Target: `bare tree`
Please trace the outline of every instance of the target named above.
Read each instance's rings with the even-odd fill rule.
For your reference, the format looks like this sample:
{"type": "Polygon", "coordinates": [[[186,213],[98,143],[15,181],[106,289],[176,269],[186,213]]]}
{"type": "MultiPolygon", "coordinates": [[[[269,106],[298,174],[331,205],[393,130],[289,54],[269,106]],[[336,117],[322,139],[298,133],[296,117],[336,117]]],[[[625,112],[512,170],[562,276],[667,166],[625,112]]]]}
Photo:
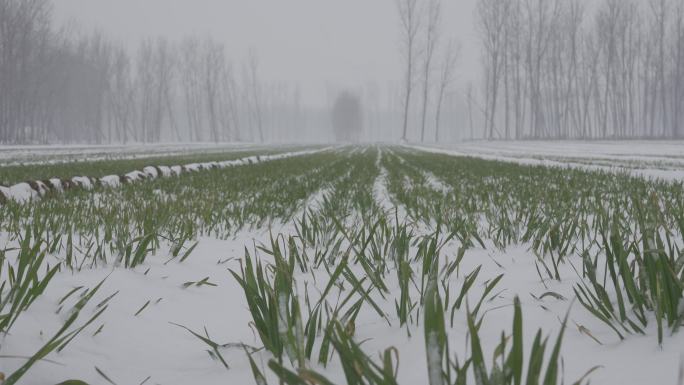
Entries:
{"type": "Polygon", "coordinates": [[[442,110],[442,106],[445,94],[454,81],[454,73],[458,56],[458,48],[455,42],[451,41],[446,46],[444,53],[443,61],[441,66],[439,86],[437,96],[435,120],[435,135],[434,137],[435,143],[439,143],[440,133],[440,129],[442,110]]]}
{"type": "Polygon", "coordinates": [[[154,120],[155,78],[153,65],[154,61],[154,46],[152,41],[148,39],[142,42],[139,48],[137,56],[136,87],[138,111],[139,111],[139,135],[136,139],[140,141],[146,141],[150,138],[154,120]]]}
{"type": "Polygon", "coordinates": [[[467,96],[466,96],[468,104],[469,123],[470,133],[470,140],[474,139],[474,132],[473,111],[473,88],[472,84],[469,84],[467,90],[467,96]]]}
{"type": "Polygon", "coordinates": [[[441,5],[440,0],[429,0],[427,15],[425,34],[425,44],[423,52],[424,59],[423,68],[423,90],[421,122],[421,142],[424,142],[430,91],[430,76],[432,71],[433,59],[435,52],[437,48],[440,35],[441,9],[441,5]]]}
{"type": "Polygon", "coordinates": [[[235,91],[236,84],[233,73],[232,65],[224,59],[221,64],[219,83],[220,84],[219,95],[219,123],[223,140],[234,140],[236,136],[234,131],[239,125],[238,112],[236,104],[235,91]]]}
{"type": "Polygon", "coordinates": [[[668,0],[650,0],[650,5],[652,12],[652,31],[654,40],[654,46],[657,53],[655,59],[655,69],[656,85],[653,89],[652,97],[654,101],[659,99],[660,100],[662,135],[667,135],[668,127],[668,89],[666,81],[666,59],[665,55],[666,41],[666,33],[668,26],[670,8],[668,0]]]}
{"type": "Polygon", "coordinates": [[[264,143],[263,117],[262,113],[263,105],[262,85],[260,83],[258,70],[259,68],[259,62],[257,54],[254,50],[250,50],[248,59],[249,71],[249,80],[251,93],[251,97],[253,105],[253,112],[258,132],[258,137],[260,142],[264,143]]]}
{"type": "Polygon", "coordinates": [[[506,23],[510,1],[508,0],[481,0],[478,4],[478,24],[483,45],[483,56],[485,71],[485,133],[489,138],[493,138],[496,130],[495,118],[497,109],[497,104],[499,96],[500,79],[500,75],[502,71],[502,62],[504,43],[504,30],[506,23]]]}
{"type": "Polygon", "coordinates": [[[201,69],[200,52],[201,42],[196,38],[192,37],[184,40],[181,45],[181,81],[183,90],[184,102],[184,107],[191,141],[201,141],[203,137],[202,133],[203,127],[202,111],[204,107],[202,93],[201,69]]]}
{"type": "Polygon", "coordinates": [[[156,43],[155,58],[155,66],[154,64],[156,78],[155,80],[156,92],[154,112],[154,123],[151,141],[158,143],[161,139],[165,118],[171,117],[171,114],[165,114],[166,109],[170,105],[169,100],[171,97],[173,77],[175,65],[173,49],[167,40],[163,38],[159,38],[156,43]]]}
{"type": "Polygon", "coordinates": [[[209,39],[204,43],[203,61],[202,65],[203,69],[203,79],[204,89],[206,93],[206,102],[211,141],[215,142],[219,141],[219,119],[220,107],[220,84],[222,73],[225,67],[225,59],[223,46],[209,39]]]}
{"type": "Polygon", "coordinates": [[[110,108],[117,139],[124,144],[128,141],[128,133],[132,128],[135,110],[134,101],[135,96],[132,81],[130,56],[128,56],[123,47],[117,47],[114,54],[112,78],[111,83],[111,89],[110,108]]]}
{"type": "Polygon", "coordinates": [[[671,110],[673,114],[672,119],[672,126],[671,130],[673,137],[681,138],[684,137],[684,126],[680,123],[681,115],[681,109],[684,108],[684,2],[680,1],[676,3],[674,15],[675,19],[673,25],[673,29],[672,33],[673,39],[671,52],[673,52],[672,75],[673,79],[672,86],[672,97],[671,110]]]}
{"type": "Polygon", "coordinates": [[[399,13],[402,38],[402,46],[405,62],[404,98],[403,109],[403,121],[402,140],[407,141],[409,112],[414,83],[415,62],[417,51],[417,38],[420,28],[420,9],[418,4],[418,0],[396,0],[397,7],[399,13]]]}

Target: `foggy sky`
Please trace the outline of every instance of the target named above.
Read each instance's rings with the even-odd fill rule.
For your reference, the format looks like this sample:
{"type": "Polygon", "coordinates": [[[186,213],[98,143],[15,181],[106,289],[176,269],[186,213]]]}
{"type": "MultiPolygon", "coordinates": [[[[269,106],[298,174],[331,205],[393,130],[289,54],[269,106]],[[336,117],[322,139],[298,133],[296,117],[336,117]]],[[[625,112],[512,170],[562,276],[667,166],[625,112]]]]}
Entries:
{"type": "MultiPolygon", "coordinates": [[[[400,81],[403,71],[399,48],[398,18],[394,0],[59,0],[54,2],[57,24],[76,26],[85,33],[96,27],[114,39],[133,47],[143,38],[161,36],[176,40],[188,35],[211,36],[225,44],[233,62],[240,64],[251,47],[258,53],[263,78],[268,81],[300,86],[305,104],[325,106],[325,87],[356,88],[372,82],[381,87],[400,81]]],[[[457,73],[459,82],[463,82],[477,71],[480,56],[476,47],[476,36],[472,22],[475,0],[443,0],[443,18],[444,40],[452,36],[463,44],[457,73]]]]}

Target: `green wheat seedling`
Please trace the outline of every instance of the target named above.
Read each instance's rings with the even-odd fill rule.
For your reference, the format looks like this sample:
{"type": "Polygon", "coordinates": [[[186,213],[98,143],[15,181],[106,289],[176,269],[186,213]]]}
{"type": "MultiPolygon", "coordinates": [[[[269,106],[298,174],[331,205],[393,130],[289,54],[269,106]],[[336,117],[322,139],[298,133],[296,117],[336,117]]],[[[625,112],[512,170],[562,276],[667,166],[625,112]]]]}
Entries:
{"type": "Polygon", "coordinates": [[[657,326],[658,342],[663,343],[664,328],[668,327],[674,333],[681,327],[684,317],[680,304],[684,295],[684,281],[682,275],[684,268],[684,260],[679,248],[672,244],[669,235],[663,236],[660,227],[649,227],[643,213],[639,221],[640,231],[634,240],[625,241],[618,224],[614,222],[600,231],[606,256],[604,266],[607,277],[601,280],[596,264],[598,260],[592,261],[586,254],[584,258],[584,269],[586,281],[576,285],[575,292],[582,305],[600,320],[606,324],[623,340],[625,333],[635,333],[644,334],[649,318],[646,314],[651,313],[655,315],[657,326]],[[612,285],[616,298],[616,305],[608,293],[607,284],[612,285]]]}
{"type": "Polygon", "coordinates": [[[215,360],[220,361],[223,366],[227,369],[231,369],[221,352],[222,347],[223,349],[227,345],[221,345],[211,339],[208,330],[204,327],[204,336],[192,330],[185,326],[173,323],[170,324],[177,326],[185,330],[208,346],[211,349],[207,350],[210,357],[215,360]]]}
{"type": "Polygon", "coordinates": [[[85,322],[80,326],[73,328],[71,327],[79,318],[81,312],[99,290],[105,281],[103,279],[98,285],[91,289],[84,292],[81,297],[72,308],[67,319],[59,330],[32,356],[18,369],[13,373],[8,376],[2,385],[14,385],[38,362],[42,360],[54,351],[59,352],[66,348],[79,334],[95,321],[108,309],[107,304],[98,310],[85,322]]]}
{"type": "MultiPolygon", "coordinates": [[[[467,303],[468,294],[475,284],[481,270],[481,266],[480,266],[466,276],[462,285],[458,296],[451,307],[450,316],[450,325],[453,329],[457,311],[461,309],[465,300],[467,303]]],[[[505,275],[501,274],[496,277],[486,282],[484,290],[479,299],[474,309],[470,312],[473,317],[477,317],[483,304],[505,275]]],[[[447,285],[445,292],[449,295],[449,289],[447,285]]],[[[448,295],[447,297],[446,303],[448,306],[448,295]]]]}
{"type": "Polygon", "coordinates": [[[274,258],[274,264],[266,266],[259,260],[254,263],[249,252],[245,250],[244,265],[239,273],[231,270],[230,272],[243,289],[255,327],[265,348],[280,360],[285,353],[291,361],[301,367],[305,366],[306,353],[306,346],[304,328],[301,313],[301,307],[294,279],[295,256],[291,253],[287,258],[284,251],[285,246],[276,239],[271,239],[271,249],[259,248],[274,258]]]}
{"type": "MultiPolygon", "coordinates": [[[[398,351],[394,348],[388,348],[381,354],[381,363],[377,363],[366,354],[358,343],[348,333],[342,324],[337,323],[333,326],[332,343],[341,363],[347,385],[398,385],[398,351]]],[[[275,360],[271,360],[268,365],[282,383],[289,385],[308,385],[312,384],[327,385],[333,385],[334,383],[321,374],[314,370],[303,368],[295,372],[287,368],[275,360]]],[[[256,366],[252,365],[253,371],[255,378],[264,381],[263,375],[259,372],[254,372],[256,366]]]]}
{"type": "Polygon", "coordinates": [[[447,333],[445,323],[443,303],[439,291],[439,267],[438,263],[433,263],[430,267],[427,280],[426,289],[426,293],[423,301],[424,311],[424,329],[425,347],[427,356],[428,378],[430,385],[444,385],[444,378],[450,376],[442,370],[445,360],[448,355],[448,350],[447,333]]]}
{"type": "MultiPolygon", "coordinates": [[[[472,314],[468,314],[468,328],[470,336],[470,351],[463,365],[454,360],[453,368],[456,372],[461,374],[454,384],[466,385],[469,378],[473,378],[476,384],[491,385],[518,385],[522,384],[535,385],[554,385],[563,383],[562,367],[560,354],[567,323],[568,315],[566,315],[554,344],[551,345],[548,337],[543,337],[541,329],[537,332],[528,354],[525,354],[523,332],[523,319],[520,301],[516,296],[514,303],[514,313],[512,329],[510,335],[502,334],[500,343],[495,349],[491,364],[487,364],[481,343],[479,327],[472,314]],[[472,377],[465,376],[469,370],[472,377]]],[[[579,380],[573,383],[577,385],[582,384],[591,373],[599,367],[595,367],[590,370],[579,380]]]]}
{"type": "Polygon", "coordinates": [[[28,309],[37,298],[42,295],[60,268],[59,263],[52,267],[44,264],[47,252],[42,239],[34,239],[31,232],[27,231],[21,241],[16,259],[16,264],[11,264],[6,257],[6,251],[0,252],[0,276],[3,275],[3,266],[6,266],[8,279],[0,284],[0,333],[7,334],[22,312],[28,309]],[[41,274],[40,270],[45,268],[45,273],[41,274]]]}
{"type": "MultiPolygon", "coordinates": [[[[419,321],[434,335],[442,336],[441,323],[451,322],[471,302],[470,315],[477,330],[484,317],[483,306],[502,282],[501,275],[484,282],[484,267],[462,272],[461,262],[484,249],[506,251],[513,246],[524,246],[538,269],[530,269],[529,276],[539,275],[543,282],[566,279],[567,267],[578,267],[577,296],[584,307],[622,337],[656,326],[661,343],[682,325],[684,194],[681,184],[632,178],[621,174],[531,166],[389,148],[372,147],[323,153],[231,168],[207,170],[110,189],[97,187],[91,191],[73,190],[25,206],[9,203],[0,210],[0,230],[7,239],[7,250],[0,255],[3,283],[0,287],[0,331],[7,332],[26,309],[49,289],[48,282],[61,271],[75,274],[88,269],[116,266],[146,271],[160,254],[168,262],[190,263],[202,237],[230,240],[247,230],[294,224],[294,231],[246,254],[239,269],[231,273],[242,288],[259,341],[280,368],[288,368],[300,381],[325,384],[324,377],[308,368],[311,360],[325,367],[342,351],[353,356],[359,352],[345,343],[339,328],[353,341],[359,317],[405,328],[412,339],[419,321]],[[385,213],[373,190],[381,170],[392,202],[398,207],[385,213]],[[439,255],[445,238],[459,247],[453,255],[439,255]],[[316,205],[305,207],[316,196],[316,205]]],[[[441,372],[445,384],[459,383],[472,368],[473,359],[458,364],[450,359],[448,342],[436,338],[433,370],[441,372]]],[[[47,170],[94,176],[137,168],[123,162],[86,163],[47,170]]],[[[369,382],[375,369],[361,357],[346,358],[372,370],[355,380],[369,382]]],[[[62,307],[84,289],[75,288],[59,302],[62,307]]],[[[186,282],[190,286],[212,286],[206,279],[186,282]]],[[[224,346],[216,344],[217,352],[208,344],[212,356],[218,360],[224,346]]],[[[509,358],[512,335],[500,349],[509,358]]],[[[501,353],[496,357],[499,371],[506,366],[501,353]]],[[[493,366],[486,366],[487,379],[492,380],[493,366]]],[[[235,256],[219,255],[225,261],[235,256]]]]}

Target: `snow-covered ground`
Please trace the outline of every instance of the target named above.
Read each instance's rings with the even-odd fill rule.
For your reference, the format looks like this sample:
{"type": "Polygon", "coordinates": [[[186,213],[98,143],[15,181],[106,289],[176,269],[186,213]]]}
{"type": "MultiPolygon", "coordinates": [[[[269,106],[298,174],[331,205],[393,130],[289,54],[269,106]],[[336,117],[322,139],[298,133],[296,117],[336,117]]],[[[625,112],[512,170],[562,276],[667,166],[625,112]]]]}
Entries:
{"type": "Polygon", "coordinates": [[[638,141],[480,141],[443,145],[408,145],[409,148],[460,156],[468,156],[491,160],[511,162],[528,165],[538,165],[585,168],[591,170],[601,170],[623,172],[638,176],[676,181],[684,180],[684,141],[671,140],[667,141],[638,141]]]}
{"type": "MultiPolygon", "coordinates": [[[[239,271],[245,248],[255,252],[254,245],[269,244],[273,233],[295,234],[294,222],[276,224],[261,229],[240,231],[230,240],[200,237],[198,246],[186,261],[167,263],[169,250],[161,249],[143,265],[134,269],[112,266],[74,272],[60,272],[47,291],[24,315],[3,342],[1,353],[14,356],[0,358],[0,372],[12,372],[60,327],[67,315],[55,312],[64,295],[77,287],[92,287],[107,278],[88,310],[94,314],[94,305],[116,293],[102,317],[63,351],[36,365],[22,383],[33,385],[51,384],[76,377],[91,384],[106,384],[101,372],[117,384],[254,384],[254,379],[242,344],[260,347],[261,342],[250,324],[252,319],[242,290],[228,270],[239,271]],[[204,327],[213,341],[229,344],[220,350],[231,368],[227,369],[209,357],[206,345],[177,324],[204,335],[204,327]],[[197,282],[206,278],[211,285],[183,287],[187,282],[197,282]]],[[[475,301],[482,292],[485,281],[504,273],[495,297],[483,309],[488,314],[480,332],[488,358],[500,340],[502,331],[511,331],[513,298],[517,295],[522,300],[526,351],[539,327],[552,341],[560,328],[560,320],[570,309],[570,319],[562,352],[566,383],[572,383],[594,366],[601,366],[591,377],[591,383],[604,385],[651,384],[679,385],[678,377],[684,351],[684,332],[667,336],[662,347],[657,344],[655,322],[646,331],[646,336],[631,335],[624,341],[574,301],[573,287],[579,280],[576,270],[580,265],[564,264],[560,266],[563,281],[547,280],[541,282],[536,272],[536,257],[531,253],[529,244],[522,244],[502,251],[487,242],[486,248],[476,247],[467,251],[454,285],[461,286],[466,274],[481,266],[480,278],[469,297],[475,301]],[[544,295],[549,292],[560,294],[562,298],[544,295]]],[[[627,167],[624,161],[629,158],[626,145],[606,143],[586,146],[573,143],[546,148],[536,143],[515,145],[508,143],[479,144],[477,148],[429,149],[440,152],[533,164],[568,164],[573,167],[627,167]],[[591,159],[624,163],[610,166],[582,164],[591,159]]],[[[363,307],[356,324],[356,340],[364,341],[363,348],[372,358],[391,345],[399,350],[399,384],[427,384],[426,354],[421,322],[412,328],[410,338],[394,316],[394,296],[389,296],[381,305],[393,323],[391,327],[368,306],[363,307]]],[[[406,211],[388,191],[388,172],[382,165],[382,150],[375,163],[379,173],[371,188],[376,204],[393,216],[395,206],[401,221],[406,219],[406,211]]],[[[458,311],[449,335],[452,351],[462,355],[467,342],[467,326],[464,311],[458,311]]],[[[656,143],[646,142],[650,149],[635,149],[631,157],[684,159],[684,152],[677,153],[677,145],[662,143],[663,150],[658,152],[656,143]]],[[[327,274],[296,273],[300,291],[305,283],[320,290],[326,282],[327,274]]],[[[335,191],[326,186],[308,197],[302,209],[319,210],[324,197],[335,191]]],[[[339,360],[336,356],[324,371],[336,384],[344,384],[344,378],[339,360]]],[[[277,384],[267,365],[270,354],[262,350],[253,356],[271,384],[277,384]]],[[[433,190],[447,194],[454,189],[432,173],[423,172],[433,190]]],[[[459,244],[451,241],[442,251],[443,264],[458,252],[459,244]]],[[[13,245],[4,234],[0,234],[0,249],[13,245]]],[[[397,283],[391,279],[387,283],[390,293],[398,292],[397,283]]],[[[632,171],[658,170],[642,163],[644,168],[630,167],[632,171]]],[[[364,276],[360,266],[354,266],[354,274],[364,276]]],[[[416,230],[426,234],[426,226],[416,226],[416,230]]]]}
{"type": "MultiPolygon", "coordinates": [[[[242,232],[235,239],[224,241],[202,237],[198,247],[186,262],[163,264],[167,257],[162,253],[137,269],[103,268],[72,274],[63,273],[51,286],[49,291],[26,313],[5,340],[3,351],[20,357],[29,356],[60,326],[66,315],[55,315],[56,305],[64,295],[77,286],[92,287],[107,277],[94,304],[117,292],[110,302],[109,308],[96,323],[61,353],[49,356],[50,361],[39,362],[22,383],[33,385],[51,384],[70,378],[79,378],[91,384],[107,384],[96,371],[96,367],[118,384],[139,384],[149,376],[151,384],[250,384],[255,383],[242,344],[257,347],[262,345],[250,326],[251,318],[242,290],[227,270],[239,270],[244,247],[254,242],[268,244],[270,235],[259,232],[242,232]],[[212,339],[220,343],[237,344],[220,350],[231,368],[226,369],[207,355],[207,346],[175,323],[202,334],[205,327],[212,339]],[[184,283],[205,279],[215,286],[182,288],[184,283]],[[91,336],[101,324],[103,329],[97,336],[91,336]],[[135,315],[149,300],[149,304],[140,314],[135,315]]],[[[678,370],[684,350],[684,333],[668,336],[662,348],[657,343],[655,326],[644,336],[633,335],[621,342],[578,304],[572,302],[574,280],[568,279],[561,283],[550,281],[546,290],[534,275],[535,265],[525,244],[502,252],[475,249],[468,253],[460,269],[467,274],[482,264],[482,280],[505,274],[499,286],[506,289],[484,307],[488,312],[481,334],[488,356],[499,341],[501,331],[511,331],[513,296],[521,295],[527,348],[539,327],[552,339],[560,328],[560,319],[571,308],[570,323],[562,351],[567,382],[571,383],[597,364],[603,367],[591,375],[592,383],[606,385],[677,384],[678,370]],[[533,299],[548,291],[559,293],[569,300],[533,299]],[[580,331],[580,326],[587,328],[601,344],[580,331]]],[[[389,347],[396,347],[400,353],[399,384],[425,384],[427,379],[426,356],[422,328],[413,326],[413,335],[410,339],[393,314],[391,300],[381,304],[394,324],[391,328],[366,307],[357,319],[356,336],[371,357],[389,347]]],[[[460,310],[449,335],[453,351],[462,353],[467,339],[467,323],[460,310]]],[[[325,372],[338,384],[345,384],[339,360],[334,358],[325,372]]],[[[266,365],[271,355],[261,352],[253,356],[273,385],[277,383],[266,365]]],[[[15,368],[22,358],[0,360],[0,370],[15,368]]],[[[312,285],[311,274],[300,274],[296,278],[312,285]]],[[[477,286],[469,297],[476,300],[483,288],[477,286]]],[[[574,274],[569,265],[561,272],[566,278],[574,274]]],[[[456,252],[454,245],[445,249],[445,257],[456,252]]],[[[390,290],[396,292],[396,283],[388,282],[390,290]]],[[[286,233],[292,228],[279,228],[286,233]]]]}
{"type": "Polygon", "coordinates": [[[0,166],[24,164],[50,164],[86,161],[148,158],[153,157],[187,155],[194,153],[217,153],[238,150],[255,150],[266,147],[262,145],[247,143],[162,143],[156,144],[99,145],[72,145],[0,146],[0,166]]]}

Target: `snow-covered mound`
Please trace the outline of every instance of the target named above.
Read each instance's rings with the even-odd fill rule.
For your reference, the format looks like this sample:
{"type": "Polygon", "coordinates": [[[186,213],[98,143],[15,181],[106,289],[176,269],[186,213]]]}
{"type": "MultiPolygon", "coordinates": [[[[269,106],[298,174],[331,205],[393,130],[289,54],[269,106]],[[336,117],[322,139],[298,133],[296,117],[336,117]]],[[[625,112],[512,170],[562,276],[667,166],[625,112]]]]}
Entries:
{"type": "Polygon", "coordinates": [[[123,184],[141,181],[178,176],[184,173],[215,169],[220,169],[237,166],[254,164],[283,159],[291,157],[307,155],[329,150],[329,148],[284,153],[272,155],[252,156],[234,160],[215,162],[194,163],[181,166],[145,166],[142,171],[135,170],[120,176],[110,175],[100,178],[95,178],[84,176],[77,176],[67,180],[61,180],[56,178],[50,179],[48,183],[40,181],[23,182],[9,187],[0,186],[0,204],[4,204],[10,200],[19,203],[26,203],[44,196],[50,191],[62,192],[72,188],[79,188],[90,190],[97,186],[115,188],[123,184]]]}

